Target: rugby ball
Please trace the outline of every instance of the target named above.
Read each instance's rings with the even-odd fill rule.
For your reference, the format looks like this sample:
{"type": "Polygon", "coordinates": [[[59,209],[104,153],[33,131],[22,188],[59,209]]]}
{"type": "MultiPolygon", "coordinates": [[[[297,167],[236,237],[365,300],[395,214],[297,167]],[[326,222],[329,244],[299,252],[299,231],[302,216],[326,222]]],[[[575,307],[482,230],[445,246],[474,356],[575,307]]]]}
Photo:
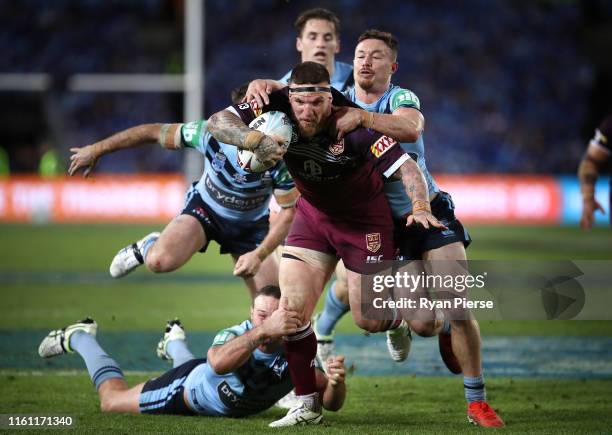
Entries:
{"type": "MultiPolygon", "coordinates": [[[[262,114],[253,120],[249,125],[250,128],[255,129],[269,136],[277,137],[283,139],[281,145],[287,149],[291,141],[293,130],[292,123],[288,116],[284,113],[279,111],[271,111],[262,114]]],[[[240,149],[237,154],[237,162],[242,169],[248,172],[256,173],[264,171],[270,167],[265,165],[256,157],[255,152],[240,149]]]]}

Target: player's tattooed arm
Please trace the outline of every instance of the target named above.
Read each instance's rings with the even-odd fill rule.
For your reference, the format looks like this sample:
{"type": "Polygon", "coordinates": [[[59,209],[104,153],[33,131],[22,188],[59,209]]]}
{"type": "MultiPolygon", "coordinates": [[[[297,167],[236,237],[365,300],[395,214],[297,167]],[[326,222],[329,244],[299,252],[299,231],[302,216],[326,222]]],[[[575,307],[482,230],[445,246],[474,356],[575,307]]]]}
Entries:
{"type": "MultiPolygon", "coordinates": [[[[214,345],[210,347],[207,356],[208,362],[217,374],[227,374],[237,369],[243,365],[257,348],[272,339],[278,339],[284,336],[294,334],[300,324],[301,319],[297,312],[286,309],[286,302],[276,310],[267,316],[260,325],[245,333],[220,345],[214,345]]],[[[258,316],[262,314],[256,311],[254,315],[258,316]]]]}
{"type": "Polygon", "coordinates": [[[334,107],[334,125],[338,141],[351,131],[359,127],[363,127],[375,130],[388,136],[392,137],[401,142],[411,143],[416,141],[421,134],[424,128],[424,118],[420,111],[412,108],[402,107],[395,110],[392,114],[376,113],[357,108],[349,107],[334,107]]]}
{"type": "Polygon", "coordinates": [[[407,194],[412,203],[412,212],[408,217],[407,222],[407,226],[417,224],[427,228],[431,227],[442,229],[447,228],[437,220],[431,213],[427,184],[423,174],[415,161],[411,159],[407,159],[391,178],[401,179],[407,194]]]}
{"type": "Polygon", "coordinates": [[[223,110],[214,114],[209,120],[207,127],[212,136],[219,141],[227,144],[234,145],[242,149],[252,150],[261,162],[267,166],[271,166],[281,159],[284,154],[285,150],[279,143],[272,138],[256,130],[251,129],[243,122],[241,118],[228,110],[223,110]]]}
{"type": "Polygon", "coordinates": [[[159,143],[166,148],[171,149],[175,149],[180,148],[181,143],[180,138],[180,126],[183,124],[143,124],[122,131],[100,141],[80,148],[76,147],[70,149],[72,154],[70,158],[71,162],[68,172],[72,176],[83,168],[83,174],[85,178],[92,172],[99,158],[104,155],[113,152],[142,145],[148,143],[159,143]]]}

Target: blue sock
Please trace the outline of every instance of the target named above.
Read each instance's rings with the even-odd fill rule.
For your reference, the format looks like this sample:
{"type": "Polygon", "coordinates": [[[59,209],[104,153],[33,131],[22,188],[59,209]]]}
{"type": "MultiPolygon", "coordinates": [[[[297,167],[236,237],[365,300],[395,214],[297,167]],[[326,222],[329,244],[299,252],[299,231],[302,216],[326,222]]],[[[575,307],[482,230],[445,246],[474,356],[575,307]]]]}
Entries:
{"type": "Polygon", "coordinates": [[[475,377],[464,377],[464,384],[465,396],[468,403],[476,401],[486,401],[486,392],[483,375],[475,377]]]}
{"type": "Polygon", "coordinates": [[[151,247],[158,239],[158,237],[152,237],[145,242],[141,250],[141,252],[143,260],[146,259],[146,258],[148,251],[151,247]]]}
{"type": "Polygon", "coordinates": [[[194,355],[191,352],[188,348],[187,343],[183,340],[178,339],[169,341],[167,345],[167,353],[172,357],[173,361],[173,369],[183,364],[188,361],[195,359],[194,355]]]}
{"type": "Polygon", "coordinates": [[[451,326],[449,321],[447,320],[445,320],[442,328],[439,334],[442,334],[447,335],[451,334],[451,326]]]}
{"type": "Polygon", "coordinates": [[[334,292],[336,281],[334,280],[328,290],[323,311],[317,321],[317,329],[316,333],[320,335],[331,335],[337,323],[344,314],[349,311],[350,307],[338,299],[334,292]]]}
{"type": "Polygon", "coordinates": [[[99,345],[94,336],[83,331],[76,331],[70,337],[70,348],[78,353],[84,360],[91,379],[97,390],[104,381],[113,378],[119,378],[124,379],[124,376],[118,364],[111,358],[107,354],[99,345]]]}

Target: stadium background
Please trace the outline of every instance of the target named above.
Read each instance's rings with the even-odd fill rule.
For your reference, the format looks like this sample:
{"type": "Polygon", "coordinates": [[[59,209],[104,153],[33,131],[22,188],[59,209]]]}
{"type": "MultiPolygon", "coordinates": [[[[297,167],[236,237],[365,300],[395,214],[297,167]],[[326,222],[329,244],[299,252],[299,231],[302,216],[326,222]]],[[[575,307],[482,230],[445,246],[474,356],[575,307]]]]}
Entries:
{"type": "MultiPolygon", "coordinates": [[[[108,264],[117,250],[167,221],[180,209],[185,185],[185,154],[166,152],[153,145],[102,158],[94,181],[68,180],[54,173],[67,166],[68,148],[81,146],[138,123],[183,120],[183,92],[88,92],[71,90],[73,74],[180,74],[184,73],[183,32],[185,2],[165,0],[98,1],[0,1],[0,155],[3,149],[10,171],[0,177],[0,282],[2,297],[0,319],[0,412],[58,412],[76,414],[84,428],[146,431],[166,422],[180,431],[201,429],[196,422],[99,415],[94,394],[77,357],[40,362],[35,349],[45,331],[90,314],[100,322],[102,343],[136,381],[166,368],[152,353],[164,320],[178,314],[187,326],[193,348],[204,352],[214,330],[244,319],[249,303],[241,283],[231,277],[231,263],[213,248],[176,273],[157,277],[141,269],[120,282],[107,276],[108,264]],[[44,155],[61,168],[39,174],[44,155]]],[[[612,235],[606,226],[608,215],[599,217],[600,227],[584,234],[576,226],[581,204],[574,172],[594,128],[609,110],[612,88],[612,34],[612,3],[605,1],[542,1],[526,2],[471,0],[462,2],[369,1],[206,1],[204,16],[204,116],[227,105],[230,89],[255,77],[281,77],[298,59],[292,23],[301,10],[316,6],[330,7],[343,20],[339,60],[351,62],[356,36],[370,26],[392,31],[400,40],[399,71],[392,81],[413,90],[420,98],[427,121],[426,136],[428,166],[454,196],[460,218],[469,224],[475,241],[468,253],[473,259],[557,259],[612,260],[612,235]]],[[[483,322],[485,372],[492,402],[516,431],[601,431],[612,426],[604,405],[610,401],[612,369],[612,322],[483,322]]],[[[398,367],[385,359],[383,338],[361,336],[346,318],[339,324],[339,348],[350,356],[349,401],[344,412],[330,417],[327,431],[462,431],[464,415],[460,380],[447,376],[436,354],[435,340],[415,340],[415,348],[407,364],[398,367]],[[372,410],[370,419],[362,416],[365,404],[372,410]],[[400,405],[410,400],[409,412],[400,405]]],[[[206,421],[207,431],[261,430],[275,413],[271,412],[242,424],[230,420],[206,421]]],[[[607,206],[607,179],[598,184],[598,195],[607,206]]]]}

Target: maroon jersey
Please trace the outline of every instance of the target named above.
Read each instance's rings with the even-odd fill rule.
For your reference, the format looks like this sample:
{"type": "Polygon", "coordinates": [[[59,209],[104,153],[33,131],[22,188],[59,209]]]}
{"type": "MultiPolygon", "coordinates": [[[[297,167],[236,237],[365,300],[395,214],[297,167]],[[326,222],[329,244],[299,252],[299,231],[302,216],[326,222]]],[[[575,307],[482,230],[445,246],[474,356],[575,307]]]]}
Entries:
{"type": "Polygon", "coordinates": [[[603,147],[612,152],[612,115],[610,115],[604,119],[597,129],[595,131],[595,135],[592,139],[591,142],[603,147]]]}
{"type": "MultiPolygon", "coordinates": [[[[287,167],[304,199],[321,211],[333,216],[368,216],[374,200],[382,193],[383,182],[382,177],[390,177],[409,157],[393,139],[373,130],[358,128],[345,136],[339,143],[328,134],[323,133],[307,139],[295,135],[284,157],[287,167]]],[[[270,94],[270,103],[262,110],[245,103],[232,107],[247,125],[257,116],[264,112],[276,110],[291,114],[287,88],[270,94]]],[[[354,105],[340,94],[334,91],[334,105],[354,105]]]]}

